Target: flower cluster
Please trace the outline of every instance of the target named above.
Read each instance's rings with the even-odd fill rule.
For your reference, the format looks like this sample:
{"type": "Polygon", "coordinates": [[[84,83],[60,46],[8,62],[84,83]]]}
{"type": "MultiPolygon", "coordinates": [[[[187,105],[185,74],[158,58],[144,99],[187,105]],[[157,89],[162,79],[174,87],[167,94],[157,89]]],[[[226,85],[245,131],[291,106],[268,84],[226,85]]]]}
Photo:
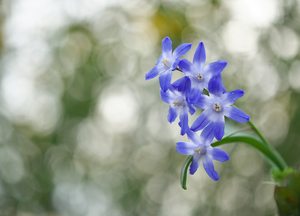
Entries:
{"type": "Polygon", "coordinates": [[[192,45],[187,43],[182,44],[172,51],[172,42],[169,37],[165,37],[162,41],[162,53],[155,66],[145,76],[146,80],[159,76],[159,81],[161,90],[160,92],[162,101],[169,104],[168,121],[172,123],[179,117],[179,125],[181,129],[181,135],[187,135],[189,142],[177,142],[176,149],[180,154],[193,156],[193,160],[190,167],[190,174],[194,174],[198,168],[200,162],[202,162],[203,166],[209,177],[216,181],[220,178],[214,168],[213,159],[222,162],[229,160],[228,154],[221,149],[211,146],[213,139],[221,140],[224,136],[225,116],[240,123],[244,123],[249,121],[249,116],[241,110],[234,106],[234,102],[244,94],[244,90],[236,90],[227,92],[223,85],[221,73],[228,63],[224,61],[217,61],[206,64],[206,54],[204,45],[201,41],[196,49],[192,62],[180,58],[189,51],[192,45]],[[202,111],[190,127],[188,119],[189,115],[193,115],[197,109],[202,111]],[[172,83],[172,73],[177,70],[182,73],[183,77],[172,83]],[[197,131],[201,131],[200,135],[195,134],[197,131]]]}

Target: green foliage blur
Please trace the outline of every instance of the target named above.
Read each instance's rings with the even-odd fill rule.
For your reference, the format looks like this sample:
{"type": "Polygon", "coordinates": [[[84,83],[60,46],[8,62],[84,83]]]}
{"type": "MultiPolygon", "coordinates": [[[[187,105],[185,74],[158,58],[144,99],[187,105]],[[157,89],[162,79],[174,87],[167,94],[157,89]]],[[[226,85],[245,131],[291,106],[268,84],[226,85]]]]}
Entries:
{"type": "MultiPolygon", "coordinates": [[[[189,186],[187,191],[182,190],[179,183],[180,168],[185,158],[175,152],[175,142],[183,140],[176,124],[167,124],[167,106],[160,101],[157,80],[145,81],[143,76],[154,64],[160,53],[160,40],[167,35],[172,37],[174,47],[183,42],[193,42],[193,49],[186,57],[191,58],[198,41],[204,41],[209,61],[224,59],[229,63],[223,74],[228,89],[244,88],[247,94],[239,102],[238,106],[245,110],[291,167],[299,169],[300,137],[300,64],[299,57],[300,39],[299,34],[300,0],[268,0],[264,1],[236,0],[225,1],[215,0],[183,0],[165,1],[129,0],[113,1],[97,0],[89,1],[13,0],[0,1],[1,13],[0,58],[0,216],[84,216],[213,215],[232,216],[237,215],[250,216],[277,215],[277,207],[273,196],[275,184],[271,181],[269,166],[258,153],[246,145],[225,146],[231,157],[230,161],[217,168],[222,178],[217,182],[212,182],[201,169],[193,176],[189,176],[189,186]]],[[[237,129],[238,125],[229,122],[227,134],[237,129]]],[[[248,126],[240,126],[243,130],[248,126]]]]}

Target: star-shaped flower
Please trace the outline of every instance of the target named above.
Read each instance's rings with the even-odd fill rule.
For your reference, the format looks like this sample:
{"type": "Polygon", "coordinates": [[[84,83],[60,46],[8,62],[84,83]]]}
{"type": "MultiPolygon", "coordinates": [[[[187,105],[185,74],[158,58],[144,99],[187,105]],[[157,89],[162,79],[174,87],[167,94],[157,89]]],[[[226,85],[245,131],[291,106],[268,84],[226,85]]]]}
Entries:
{"type": "Polygon", "coordinates": [[[185,77],[178,80],[171,85],[170,85],[168,90],[166,91],[161,90],[161,98],[164,102],[169,104],[168,120],[170,123],[174,122],[178,115],[180,120],[179,124],[181,128],[181,135],[184,135],[189,128],[188,123],[188,113],[193,114],[194,114],[195,110],[194,108],[189,102],[187,95],[190,89],[190,81],[185,77]]]}
{"type": "Polygon", "coordinates": [[[190,174],[194,174],[197,170],[199,166],[199,163],[202,163],[204,168],[206,172],[209,176],[212,179],[216,181],[220,178],[218,174],[215,170],[214,167],[213,160],[216,160],[220,162],[224,162],[230,159],[226,152],[219,148],[213,147],[211,145],[212,137],[207,137],[207,138],[201,134],[201,136],[197,136],[197,134],[191,131],[187,131],[187,134],[190,141],[188,142],[178,142],[176,145],[176,149],[178,153],[185,155],[192,155],[193,159],[192,163],[190,167],[190,174]]]}
{"type": "Polygon", "coordinates": [[[211,79],[208,86],[209,96],[205,95],[198,95],[198,97],[193,96],[193,104],[203,110],[201,114],[195,121],[191,126],[191,130],[196,131],[204,129],[203,133],[208,135],[212,134],[216,139],[221,140],[224,135],[225,116],[234,120],[240,123],[244,123],[249,121],[250,117],[245,113],[241,110],[237,108],[233,105],[236,100],[244,95],[244,90],[235,90],[227,93],[223,86],[222,81],[220,76],[216,76],[211,79]]]}
{"type": "Polygon", "coordinates": [[[146,80],[151,79],[159,75],[159,80],[161,88],[163,91],[167,91],[168,88],[171,82],[172,75],[172,71],[176,69],[180,60],[179,58],[183,55],[188,51],[189,51],[192,45],[189,43],[184,43],[180,45],[172,52],[172,42],[170,38],[169,37],[165,37],[162,41],[162,54],[158,60],[156,65],[150,71],[146,73],[145,78],[146,80]]]}
{"type": "Polygon", "coordinates": [[[206,59],[206,55],[205,48],[203,42],[200,42],[195,52],[193,59],[193,63],[189,62],[188,60],[184,59],[180,61],[178,66],[189,79],[190,79],[191,83],[191,88],[193,89],[197,89],[202,92],[203,90],[208,88],[208,84],[210,80],[213,76],[218,76],[223,70],[226,67],[227,63],[226,61],[218,61],[205,65],[206,59]]]}

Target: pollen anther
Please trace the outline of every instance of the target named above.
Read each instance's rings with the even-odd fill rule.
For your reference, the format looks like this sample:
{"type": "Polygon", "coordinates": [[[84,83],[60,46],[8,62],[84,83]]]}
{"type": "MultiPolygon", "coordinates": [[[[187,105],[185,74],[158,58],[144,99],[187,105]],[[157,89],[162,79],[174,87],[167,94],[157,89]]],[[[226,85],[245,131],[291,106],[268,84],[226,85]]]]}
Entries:
{"type": "Polygon", "coordinates": [[[166,58],[162,60],[162,62],[166,67],[170,67],[168,59],[166,59],[166,58]]]}
{"type": "Polygon", "coordinates": [[[197,77],[198,80],[200,81],[204,79],[202,75],[200,74],[198,74],[197,77]]]}
{"type": "Polygon", "coordinates": [[[175,101],[174,100],[173,105],[178,107],[180,106],[183,106],[184,104],[184,102],[182,101],[175,101]]]}
{"type": "Polygon", "coordinates": [[[217,112],[220,112],[222,110],[222,106],[218,103],[216,103],[213,105],[213,109],[217,112]]]}

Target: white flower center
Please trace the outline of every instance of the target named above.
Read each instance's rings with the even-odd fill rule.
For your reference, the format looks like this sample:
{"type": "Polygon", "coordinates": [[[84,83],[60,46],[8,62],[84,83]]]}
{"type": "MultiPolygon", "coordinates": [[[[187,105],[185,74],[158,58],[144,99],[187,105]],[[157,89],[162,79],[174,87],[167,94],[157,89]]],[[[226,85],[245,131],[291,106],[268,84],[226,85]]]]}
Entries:
{"type": "Polygon", "coordinates": [[[217,112],[223,111],[222,110],[222,106],[218,103],[214,103],[213,105],[213,109],[217,112]]]}
{"type": "Polygon", "coordinates": [[[199,73],[196,77],[199,81],[202,81],[204,79],[203,75],[199,73]]]}
{"type": "Polygon", "coordinates": [[[164,58],[162,61],[162,63],[165,65],[163,66],[170,67],[170,63],[168,59],[164,58]]]}
{"type": "Polygon", "coordinates": [[[197,154],[204,155],[205,155],[207,151],[206,148],[203,148],[199,147],[194,150],[197,154]]]}
{"type": "Polygon", "coordinates": [[[173,105],[177,107],[185,106],[185,104],[183,100],[177,100],[173,102],[173,105]]]}

